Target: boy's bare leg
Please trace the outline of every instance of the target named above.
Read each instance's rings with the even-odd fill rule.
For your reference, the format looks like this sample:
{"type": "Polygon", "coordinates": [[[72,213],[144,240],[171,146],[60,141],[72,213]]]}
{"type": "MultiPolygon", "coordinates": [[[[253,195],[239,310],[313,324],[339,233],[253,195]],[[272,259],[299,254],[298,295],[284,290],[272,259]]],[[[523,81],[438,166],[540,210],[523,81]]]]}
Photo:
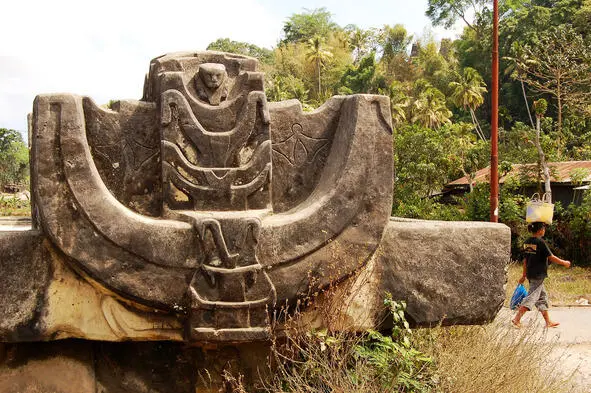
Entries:
{"type": "Polygon", "coordinates": [[[547,310],[543,311],[540,311],[546,323],[546,327],[551,328],[552,328],[556,327],[560,325],[560,323],[552,321],[549,316],[549,314],[547,310]]]}
{"type": "Polygon", "coordinates": [[[521,327],[521,325],[520,321],[524,314],[528,311],[529,311],[528,308],[524,307],[525,306],[520,306],[517,313],[515,317],[512,321],[513,325],[517,327],[521,327]]]}

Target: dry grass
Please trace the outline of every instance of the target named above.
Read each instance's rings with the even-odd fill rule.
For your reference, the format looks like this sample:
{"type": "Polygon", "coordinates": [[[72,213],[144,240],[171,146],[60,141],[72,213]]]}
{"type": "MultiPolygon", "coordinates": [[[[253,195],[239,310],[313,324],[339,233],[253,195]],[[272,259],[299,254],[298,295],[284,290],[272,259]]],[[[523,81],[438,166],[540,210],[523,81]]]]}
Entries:
{"type": "Polygon", "coordinates": [[[310,320],[306,314],[298,311],[285,313],[274,321],[281,321],[274,329],[276,334],[272,348],[271,365],[273,378],[262,382],[264,392],[271,393],[295,392],[300,393],[380,393],[403,392],[425,393],[430,392],[435,383],[433,376],[434,367],[431,359],[411,346],[412,333],[403,317],[404,303],[394,302],[388,296],[387,309],[399,316],[392,332],[383,334],[371,331],[360,332],[356,327],[347,324],[348,320],[345,312],[351,294],[362,289],[357,284],[361,282],[368,285],[367,276],[363,274],[357,275],[357,281],[350,281],[340,288],[331,288],[323,292],[319,298],[313,299],[319,308],[316,312],[321,315],[324,323],[319,326],[331,326],[327,329],[318,329],[316,318],[310,320]]]}
{"type": "MultiPolygon", "coordinates": [[[[465,393],[585,393],[587,389],[578,389],[573,371],[566,375],[561,364],[568,356],[567,349],[547,337],[547,331],[532,323],[517,331],[504,321],[498,321],[486,326],[440,327],[414,330],[411,336],[412,344],[409,350],[418,350],[421,355],[413,355],[403,363],[403,369],[412,370],[408,375],[416,380],[417,388],[413,388],[412,383],[401,386],[398,371],[377,366],[375,362],[358,356],[359,347],[368,348],[368,336],[349,333],[306,330],[305,326],[291,324],[292,328],[274,348],[274,378],[265,382],[262,391],[276,393],[290,392],[305,393],[359,393],[404,392],[465,393]],[[422,363],[414,363],[417,359],[428,357],[432,360],[422,363]],[[381,378],[385,373],[394,378],[381,378]]],[[[378,359],[382,358],[387,352],[379,350],[375,353],[378,359]]],[[[394,358],[388,358],[387,363],[396,367],[394,358]]],[[[297,315],[291,322],[298,321],[297,315]]]]}
{"type": "MultiPolygon", "coordinates": [[[[548,276],[545,282],[545,286],[550,298],[550,302],[554,305],[575,305],[578,299],[587,299],[591,304],[591,268],[577,267],[573,267],[569,269],[552,264],[549,269],[548,276]]],[[[518,280],[522,273],[522,265],[519,263],[513,263],[509,266],[508,275],[507,293],[506,297],[507,301],[506,305],[508,305],[508,300],[510,299],[518,280]]]]}
{"type": "Polygon", "coordinates": [[[561,349],[556,342],[549,342],[543,330],[532,328],[515,329],[505,324],[494,323],[485,327],[458,327],[423,330],[418,335],[421,339],[418,345],[426,352],[431,354],[435,358],[439,380],[436,392],[453,393],[475,393],[479,392],[496,393],[584,393],[573,386],[572,375],[565,375],[561,372],[560,362],[567,357],[566,349],[561,349]]]}
{"type": "Polygon", "coordinates": [[[330,392],[355,393],[386,392],[375,377],[375,373],[369,369],[370,365],[363,361],[358,361],[354,355],[354,348],[359,343],[360,339],[350,335],[339,334],[331,339],[332,343],[327,346],[326,342],[315,334],[310,334],[297,337],[291,337],[275,349],[274,353],[276,361],[274,379],[266,384],[264,392],[275,393],[291,392],[308,393],[325,391],[330,392]],[[361,376],[360,380],[354,377],[361,376]]]}
{"type": "Polygon", "coordinates": [[[430,356],[434,361],[424,363],[422,369],[417,369],[413,377],[417,379],[418,389],[392,384],[380,377],[382,370],[376,369],[376,365],[356,355],[356,347],[367,345],[364,337],[342,333],[330,334],[309,332],[293,338],[275,350],[274,380],[266,382],[263,391],[275,393],[291,392],[304,393],[370,393],[403,392],[464,393],[584,393],[588,390],[576,388],[572,375],[562,372],[561,364],[567,357],[567,350],[546,336],[546,331],[533,325],[517,330],[504,323],[497,322],[487,326],[471,326],[414,330],[413,347],[430,356]]]}

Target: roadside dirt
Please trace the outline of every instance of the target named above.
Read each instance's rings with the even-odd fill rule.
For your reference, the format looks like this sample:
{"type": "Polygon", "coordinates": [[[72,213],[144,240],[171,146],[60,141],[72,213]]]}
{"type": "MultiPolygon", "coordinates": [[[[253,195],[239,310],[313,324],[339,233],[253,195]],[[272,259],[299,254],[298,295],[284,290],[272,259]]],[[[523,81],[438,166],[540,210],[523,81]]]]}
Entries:
{"type": "MultiPolygon", "coordinates": [[[[559,367],[565,379],[564,392],[574,391],[581,392],[591,392],[591,307],[587,306],[579,307],[554,307],[550,309],[550,315],[553,320],[561,323],[559,327],[550,329],[545,328],[544,320],[538,312],[528,312],[522,320],[524,330],[529,328],[533,332],[539,332],[544,342],[551,346],[552,350],[550,358],[546,362],[549,367],[559,367]]],[[[503,308],[497,317],[497,323],[508,324],[515,313],[507,308],[503,308]]]]}

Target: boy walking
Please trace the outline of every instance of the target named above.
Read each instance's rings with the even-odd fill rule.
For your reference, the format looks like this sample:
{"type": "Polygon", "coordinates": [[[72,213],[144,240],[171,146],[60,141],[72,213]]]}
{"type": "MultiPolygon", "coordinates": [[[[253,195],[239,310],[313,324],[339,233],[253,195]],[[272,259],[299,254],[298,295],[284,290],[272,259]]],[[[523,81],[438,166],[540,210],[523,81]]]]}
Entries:
{"type": "Polygon", "coordinates": [[[529,293],[522,302],[515,317],[512,321],[513,325],[517,327],[521,327],[520,320],[526,312],[532,310],[534,306],[540,311],[546,323],[547,328],[556,327],[560,324],[551,320],[548,311],[548,296],[543,284],[544,280],[547,276],[547,271],[549,262],[555,263],[569,268],[572,262],[554,256],[546,243],[542,238],[545,234],[546,225],[541,222],[535,222],[528,225],[528,229],[532,236],[525,241],[524,246],[525,256],[523,262],[523,276],[517,281],[521,284],[528,278],[530,287],[529,293]]]}

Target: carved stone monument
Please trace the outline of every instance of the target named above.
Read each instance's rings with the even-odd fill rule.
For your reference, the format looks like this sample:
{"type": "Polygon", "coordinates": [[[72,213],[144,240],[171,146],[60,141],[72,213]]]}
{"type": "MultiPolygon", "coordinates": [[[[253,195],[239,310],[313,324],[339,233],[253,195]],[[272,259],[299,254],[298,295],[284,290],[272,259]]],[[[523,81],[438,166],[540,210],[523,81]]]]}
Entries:
{"type": "MultiPolygon", "coordinates": [[[[151,62],[141,101],[120,100],[107,109],[96,105],[90,98],[68,94],[49,94],[36,97],[31,118],[31,174],[33,230],[0,233],[0,337],[6,346],[0,347],[0,391],[17,391],[96,392],[198,392],[195,369],[219,366],[227,356],[247,368],[252,366],[239,353],[257,353],[271,337],[270,320],[274,311],[360,272],[369,271],[373,281],[365,299],[349,293],[351,304],[364,304],[365,322],[350,325],[376,327],[382,310],[377,306],[385,290],[409,301],[409,316],[418,324],[436,323],[452,314],[449,323],[482,323],[492,319],[503,301],[504,265],[509,257],[509,231],[503,225],[481,224],[454,227],[461,244],[472,244],[453,253],[453,240],[437,243],[448,231],[433,232],[433,224],[390,222],[393,181],[392,125],[388,97],[372,95],[335,96],[314,112],[303,112],[299,101],[268,103],[256,59],[218,52],[190,52],[162,55],[151,62]],[[467,270],[463,280],[476,279],[484,273],[490,286],[477,285],[482,295],[464,305],[451,301],[419,275],[419,287],[404,276],[411,273],[414,253],[425,266],[438,266],[440,283],[471,291],[469,284],[455,285],[450,266],[437,262],[448,257],[457,262],[454,271],[467,270]],[[88,341],[47,343],[36,354],[24,342],[46,341],[78,337],[88,341]],[[75,385],[54,381],[50,375],[65,367],[75,385]],[[49,370],[46,377],[23,378],[40,367],[49,370]],[[144,341],[136,344],[105,344],[109,341],[144,341]],[[15,365],[21,358],[28,361],[15,375],[15,365]],[[126,353],[134,353],[134,363],[127,361],[126,353]],[[177,381],[167,385],[158,381],[169,378],[177,381]],[[389,232],[377,253],[386,227],[389,232]],[[405,238],[415,249],[404,249],[405,238]]],[[[359,323],[354,307],[343,312],[359,323]]],[[[421,275],[429,276],[431,272],[418,269],[421,275]]]]}

